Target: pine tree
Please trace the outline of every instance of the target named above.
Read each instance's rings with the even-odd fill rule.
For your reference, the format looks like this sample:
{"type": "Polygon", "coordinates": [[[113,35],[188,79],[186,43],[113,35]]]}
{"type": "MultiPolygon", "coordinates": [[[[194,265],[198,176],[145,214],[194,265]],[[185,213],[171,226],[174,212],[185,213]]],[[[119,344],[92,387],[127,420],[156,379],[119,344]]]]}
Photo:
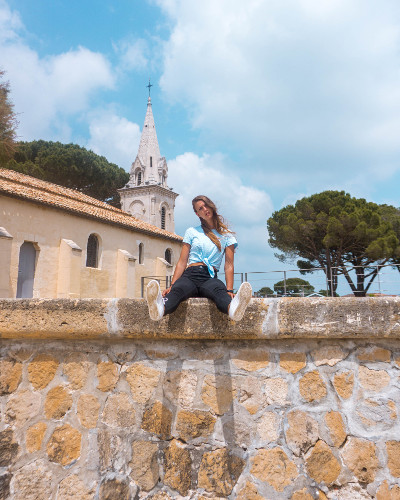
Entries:
{"type": "Polygon", "coordinates": [[[296,263],[300,269],[310,269],[314,267],[322,267],[325,271],[331,295],[336,291],[338,275],[343,274],[355,296],[364,296],[378,273],[378,266],[393,261],[400,256],[399,239],[393,226],[393,211],[388,216],[388,208],[384,215],[380,206],[362,199],[358,199],[343,191],[327,191],[298,200],[294,206],[289,205],[274,213],[268,220],[269,244],[284,253],[276,256],[282,261],[299,257],[306,260],[300,260],[296,263]],[[356,275],[354,280],[349,272],[349,267],[353,268],[356,275]]]}
{"type": "MultiPolygon", "coordinates": [[[[0,81],[0,166],[2,165],[11,158],[16,150],[16,130],[18,123],[13,109],[13,105],[9,98],[10,88],[8,82],[0,81]]],[[[0,80],[4,78],[4,71],[0,70],[0,80]]]]}

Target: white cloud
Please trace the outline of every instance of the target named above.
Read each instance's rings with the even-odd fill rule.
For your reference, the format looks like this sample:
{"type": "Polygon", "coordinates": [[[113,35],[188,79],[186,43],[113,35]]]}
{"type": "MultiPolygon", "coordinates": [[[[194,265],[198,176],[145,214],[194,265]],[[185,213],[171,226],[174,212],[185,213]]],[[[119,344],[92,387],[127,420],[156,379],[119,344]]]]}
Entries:
{"type": "Polygon", "coordinates": [[[114,163],[128,171],[137,154],[141,133],[139,125],[128,121],[126,118],[118,116],[111,112],[107,112],[98,114],[91,119],[89,127],[90,137],[87,147],[96,153],[105,156],[109,161],[114,163]]]}
{"type": "Polygon", "coordinates": [[[177,233],[183,234],[186,228],[198,224],[198,219],[192,209],[191,200],[197,195],[204,194],[215,202],[219,212],[228,222],[230,226],[236,233],[239,244],[239,250],[235,259],[237,270],[250,270],[249,268],[257,269],[257,265],[265,265],[266,254],[271,254],[267,244],[267,236],[266,221],[272,212],[272,203],[269,195],[261,189],[244,185],[240,176],[233,173],[227,160],[222,154],[204,155],[200,157],[193,153],[187,152],[168,162],[169,173],[168,182],[179,195],[176,201],[175,216],[177,233]],[[245,256],[253,258],[251,262],[245,261],[245,256]]]}
{"type": "Polygon", "coordinates": [[[0,0],[0,43],[4,43],[6,41],[13,40],[17,38],[17,30],[23,29],[23,24],[18,13],[11,10],[5,0],[0,0]]]}
{"type": "Polygon", "coordinates": [[[241,177],[231,171],[227,159],[221,154],[210,155],[206,154],[200,157],[193,153],[187,152],[168,162],[169,170],[169,176],[168,181],[178,193],[181,193],[176,202],[177,210],[182,210],[180,218],[186,226],[196,217],[186,208],[191,206],[191,201],[196,195],[203,194],[211,198],[217,205],[221,213],[234,225],[254,225],[264,221],[266,216],[272,212],[272,203],[268,194],[262,190],[244,185],[241,177]]]}
{"type": "Polygon", "coordinates": [[[124,39],[113,46],[120,59],[119,65],[122,71],[141,70],[146,69],[148,65],[148,57],[149,49],[146,40],[142,39],[124,39]]]}
{"type": "Polygon", "coordinates": [[[7,38],[0,38],[1,65],[6,72],[6,78],[10,81],[11,95],[20,123],[18,133],[21,139],[28,140],[41,138],[62,140],[66,141],[70,140],[70,128],[66,120],[69,116],[84,112],[88,109],[91,97],[99,89],[113,88],[114,78],[109,63],[103,55],[89,50],[83,47],[64,53],[42,58],[23,41],[18,32],[22,25],[19,21],[18,13],[12,12],[4,2],[0,5],[0,33],[7,32],[7,38]]]}
{"type": "Polygon", "coordinates": [[[266,182],[296,186],[307,172],[321,178],[320,184],[329,183],[333,171],[351,176],[380,163],[382,153],[400,159],[398,135],[400,128],[400,57],[399,53],[400,29],[399,21],[400,5],[396,0],[387,0],[377,3],[373,0],[334,0],[327,2],[316,0],[263,1],[255,0],[206,0],[199,2],[192,0],[157,0],[171,20],[171,34],[164,47],[164,70],[160,83],[168,98],[188,105],[194,126],[208,130],[210,139],[228,145],[235,144],[237,150],[251,155],[265,164],[254,171],[253,182],[264,173],[266,182]],[[280,175],[268,177],[276,170],[280,175]],[[282,176],[282,168],[290,175],[282,176]]]}

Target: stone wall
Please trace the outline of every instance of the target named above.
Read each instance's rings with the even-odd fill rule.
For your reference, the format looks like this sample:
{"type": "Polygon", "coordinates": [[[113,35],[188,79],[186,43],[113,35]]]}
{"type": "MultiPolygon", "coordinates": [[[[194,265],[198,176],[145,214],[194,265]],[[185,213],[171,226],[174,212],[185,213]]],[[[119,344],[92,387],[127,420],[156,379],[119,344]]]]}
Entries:
{"type": "Polygon", "coordinates": [[[144,300],[0,300],[0,499],[159,499],[180,498],[295,499],[400,499],[400,300],[396,298],[340,299],[254,299],[244,320],[235,325],[204,299],[192,299],[159,324],[148,321],[144,300]]]}

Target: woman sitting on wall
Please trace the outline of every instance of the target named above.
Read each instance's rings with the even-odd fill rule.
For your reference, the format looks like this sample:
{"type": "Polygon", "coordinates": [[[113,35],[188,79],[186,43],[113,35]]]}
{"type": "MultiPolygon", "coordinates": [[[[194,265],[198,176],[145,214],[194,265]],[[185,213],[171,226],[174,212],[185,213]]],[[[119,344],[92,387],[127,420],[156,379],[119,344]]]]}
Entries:
{"type": "Polygon", "coordinates": [[[232,320],[237,321],[241,320],[252,296],[251,285],[246,282],[241,285],[236,295],[233,292],[234,268],[234,251],[237,246],[237,240],[224,222],[223,217],[218,214],[215,204],[206,196],[197,196],[192,201],[193,210],[200,219],[201,226],[188,228],[184,236],[182,250],[172,280],[172,286],[161,293],[159,283],[155,280],[151,280],[147,286],[147,299],[150,318],[154,320],[161,320],[163,316],[174,312],[181,302],[191,297],[205,297],[213,300],[220,311],[229,315],[232,320]],[[218,272],[224,255],[225,255],[225,264],[224,268],[226,281],[226,285],[216,277],[218,272]]]}

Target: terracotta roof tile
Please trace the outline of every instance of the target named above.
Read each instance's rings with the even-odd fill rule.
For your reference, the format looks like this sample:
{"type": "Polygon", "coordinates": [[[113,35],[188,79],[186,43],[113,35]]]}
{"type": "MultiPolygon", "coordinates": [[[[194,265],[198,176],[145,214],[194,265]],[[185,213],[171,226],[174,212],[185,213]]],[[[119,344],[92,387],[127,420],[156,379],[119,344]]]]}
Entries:
{"type": "Polygon", "coordinates": [[[6,195],[20,198],[59,209],[68,211],[84,217],[93,218],[108,223],[117,225],[156,236],[170,239],[178,241],[182,241],[182,237],[178,235],[139,220],[130,214],[75,190],[64,187],[26,175],[12,170],[0,168],[0,192],[6,195]]]}

